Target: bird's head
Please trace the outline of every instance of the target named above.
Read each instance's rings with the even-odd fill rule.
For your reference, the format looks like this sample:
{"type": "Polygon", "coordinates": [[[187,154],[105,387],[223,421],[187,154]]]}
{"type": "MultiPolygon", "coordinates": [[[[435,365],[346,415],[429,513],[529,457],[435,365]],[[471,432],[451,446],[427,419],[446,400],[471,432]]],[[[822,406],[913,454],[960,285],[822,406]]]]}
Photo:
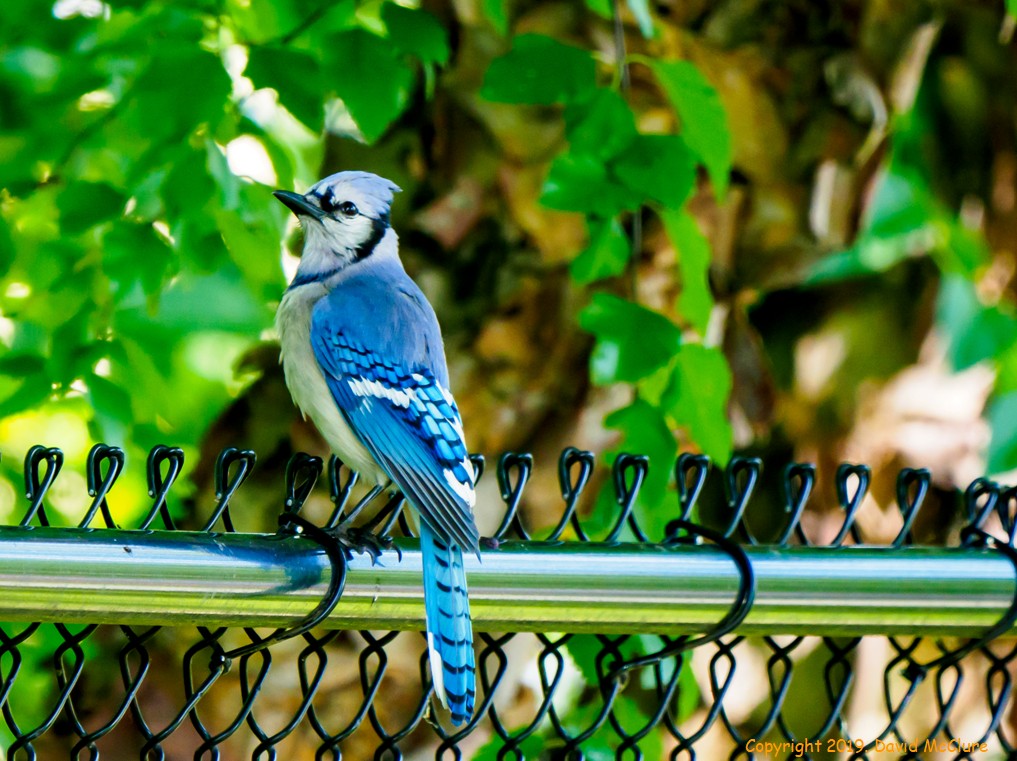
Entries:
{"type": "Polygon", "coordinates": [[[305,279],[339,271],[349,265],[379,254],[395,253],[395,233],[390,229],[389,218],[393,195],[401,189],[390,181],[371,173],[358,171],[344,171],[322,179],[303,195],[290,191],[276,190],[274,195],[296,215],[304,231],[305,240],[302,260],[298,272],[305,279]]]}

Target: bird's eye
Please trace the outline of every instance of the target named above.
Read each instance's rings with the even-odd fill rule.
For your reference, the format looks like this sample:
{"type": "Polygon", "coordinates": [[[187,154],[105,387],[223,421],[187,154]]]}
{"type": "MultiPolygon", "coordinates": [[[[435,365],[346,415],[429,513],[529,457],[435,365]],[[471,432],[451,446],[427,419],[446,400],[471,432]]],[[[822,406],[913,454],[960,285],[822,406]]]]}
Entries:
{"type": "Polygon", "coordinates": [[[354,217],[358,215],[359,211],[356,205],[349,201],[338,202],[331,194],[320,198],[320,204],[322,211],[328,214],[332,214],[337,212],[348,218],[354,217]]]}

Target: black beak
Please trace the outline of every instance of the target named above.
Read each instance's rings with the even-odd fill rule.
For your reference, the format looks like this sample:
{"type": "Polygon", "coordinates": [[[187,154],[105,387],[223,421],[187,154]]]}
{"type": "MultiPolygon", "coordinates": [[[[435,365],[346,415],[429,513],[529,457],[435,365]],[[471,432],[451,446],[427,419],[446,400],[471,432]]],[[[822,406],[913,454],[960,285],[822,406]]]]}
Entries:
{"type": "Polygon", "coordinates": [[[306,200],[304,196],[294,192],[282,190],[273,191],[273,195],[293,212],[296,216],[309,216],[317,220],[321,220],[325,215],[323,211],[306,200]]]}

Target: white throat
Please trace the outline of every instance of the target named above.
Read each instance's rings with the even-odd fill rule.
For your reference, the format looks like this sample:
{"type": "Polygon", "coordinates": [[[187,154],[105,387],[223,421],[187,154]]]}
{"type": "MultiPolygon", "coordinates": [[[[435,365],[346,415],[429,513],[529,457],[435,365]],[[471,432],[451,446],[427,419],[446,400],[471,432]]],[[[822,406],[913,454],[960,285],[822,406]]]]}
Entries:
{"type": "Polygon", "coordinates": [[[301,259],[297,269],[295,280],[305,282],[322,279],[330,279],[359,261],[398,259],[398,237],[394,230],[389,228],[370,254],[364,259],[358,260],[357,245],[350,242],[347,231],[332,229],[341,223],[326,220],[324,224],[308,219],[303,225],[305,239],[301,259]]]}

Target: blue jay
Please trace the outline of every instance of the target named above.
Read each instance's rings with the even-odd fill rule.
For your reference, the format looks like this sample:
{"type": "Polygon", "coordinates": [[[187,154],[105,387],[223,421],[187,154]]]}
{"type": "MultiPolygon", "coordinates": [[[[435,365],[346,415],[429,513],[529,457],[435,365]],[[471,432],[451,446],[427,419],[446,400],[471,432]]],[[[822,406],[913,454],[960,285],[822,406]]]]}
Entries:
{"type": "Polygon", "coordinates": [[[401,190],[390,181],[368,172],[344,171],[319,180],[306,195],[280,190],[273,194],[296,215],[304,231],[303,254],[295,276],[283,297],[276,317],[286,383],[298,408],[310,417],[336,455],[363,478],[387,486],[394,483],[419,515],[428,652],[435,693],[457,726],[471,718],[475,699],[475,668],[463,551],[479,554],[479,534],[473,517],[475,474],[467,452],[460,415],[451,395],[442,339],[434,310],[403,268],[398,255],[398,237],[388,222],[393,193],[401,190]]]}

